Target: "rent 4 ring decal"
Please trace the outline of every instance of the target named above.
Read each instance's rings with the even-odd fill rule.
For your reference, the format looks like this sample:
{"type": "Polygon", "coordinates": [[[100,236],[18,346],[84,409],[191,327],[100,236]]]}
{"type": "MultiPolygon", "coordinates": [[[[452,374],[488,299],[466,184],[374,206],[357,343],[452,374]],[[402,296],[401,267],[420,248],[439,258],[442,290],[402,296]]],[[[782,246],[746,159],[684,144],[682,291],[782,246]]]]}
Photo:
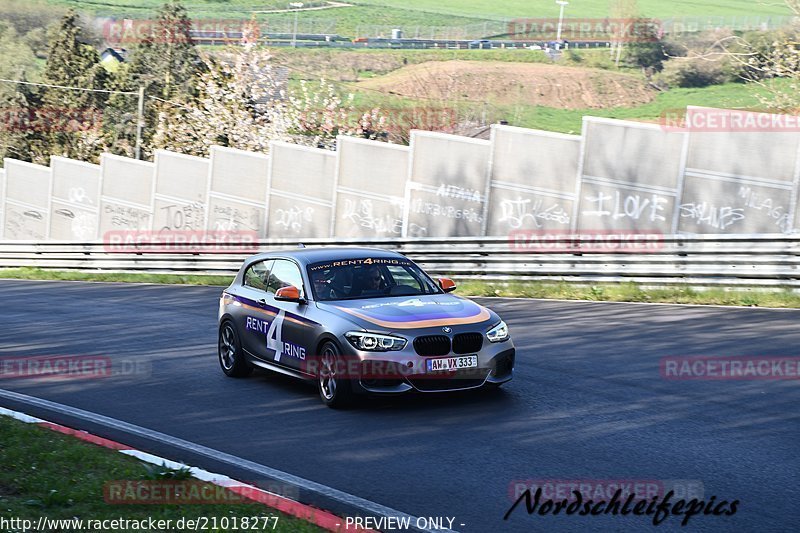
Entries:
{"type": "Polygon", "coordinates": [[[306,352],[305,348],[291,342],[282,340],[283,327],[285,320],[285,311],[281,310],[271,322],[257,317],[246,317],[246,329],[252,331],[265,334],[266,340],[266,346],[267,350],[273,352],[274,361],[280,362],[282,355],[305,361],[306,356],[306,352]]]}

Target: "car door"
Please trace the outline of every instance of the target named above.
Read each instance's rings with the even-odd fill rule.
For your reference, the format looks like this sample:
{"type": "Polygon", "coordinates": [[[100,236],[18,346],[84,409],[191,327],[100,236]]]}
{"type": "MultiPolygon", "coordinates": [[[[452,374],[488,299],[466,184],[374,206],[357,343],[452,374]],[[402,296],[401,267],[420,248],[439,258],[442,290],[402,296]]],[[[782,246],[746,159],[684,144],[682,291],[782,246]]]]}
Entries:
{"type": "Polygon", "coordinates": [[[273,305],[273,300],[267,292],[270,271],[274,260],[268,259],[253,264],[245,271],[240,295],[244,300],[239,319],[238,329],[244,349],[252,355],[261,359],[268,360],[266,337],[276,312],[273,305]]]}
{"type": "Polygon", "coordinates": [[[278,311],[274,319],[274,324],[270,328],[267,335],[267,359],[271,362],[295,369],[301,369],[305,367],[306,354],[310,352],[308,333],[311,329],[310,322],[304,318],[307,304],[294,302],[278,301],[274,299],[277,290],[284,287],[294,286],[300,289],[301,298],[307,298],[307,293],[300,268],[294,261],[287,259],[276,259],[271,269],[267,287],[267,293],[271,303],[278,311]]]}

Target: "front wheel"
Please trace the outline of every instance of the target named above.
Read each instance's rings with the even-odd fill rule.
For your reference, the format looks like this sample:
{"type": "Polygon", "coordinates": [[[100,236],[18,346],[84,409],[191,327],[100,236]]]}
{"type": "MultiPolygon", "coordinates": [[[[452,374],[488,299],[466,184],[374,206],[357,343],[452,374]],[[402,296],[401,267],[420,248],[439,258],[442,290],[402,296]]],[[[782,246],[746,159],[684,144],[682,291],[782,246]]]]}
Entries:
{"type": "Polygon", "coordinates": [[[235,329],[230,321],[226,321],[220,327],[219,331],[218,350],[218,354],[220,365],[224,373],[230,377],[247,377],[253,370],[253,366],[246,360],[237,334],[235,329]]]}
{"type": "Polygon", "coordinates": [[[354,396],[350,380],[346,377],[345,366],[337,346],[328,340],[322,347],[320,354],[320,367],[318,373],[318,386],[321,399],[328,406],[332,408],[342,408],[351,404],[354,396]]]}

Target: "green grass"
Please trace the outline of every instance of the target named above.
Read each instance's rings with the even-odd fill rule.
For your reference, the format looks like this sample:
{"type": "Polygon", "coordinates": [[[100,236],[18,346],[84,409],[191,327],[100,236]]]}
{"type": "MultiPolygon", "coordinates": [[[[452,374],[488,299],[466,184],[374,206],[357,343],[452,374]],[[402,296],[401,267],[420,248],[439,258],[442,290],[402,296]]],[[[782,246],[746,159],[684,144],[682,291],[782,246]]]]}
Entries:
{"type": "MultiPolygon", "coordinates": [[[[324,10],[324,16],[340,16],[334,12],[355,11],[359,8],[374,8],[397,15],[401,12],[417,13],[419,18],[437,15],[464,17],[486,20],[525,17],[559,17],[559,6],[550,0],[507,0],[500,2],[493,0],[340,0],[358,7],[324,10]]],[[[746,15],[790,15],[790,10],[779,0],[772,2],[754,2],[747,0],[704,1],[700,0],[675,0],[668,2],[661,0],[638,0],[638,10],[643,16],[658,17],[746,15]]],[[[184,0],[184,4],[192,14],[225,15],[243,15],[257,10],[284,9],[288,7],[288,0],[184,0]]],[[[107,14],[140,12],[145,13],[163,5],[163,0],[48,0],[52,3],[107,14]]],[[[566,7],[565,17],[604,17],[610,13],[612,0],[575,0],[566,7]]],[[[310,6],[325,3],[320,0],[307,0],[306,4],[310,6]]],[[[373,22],[362,18],[363,23],[373,22]]],[[[320,18],[319,12],[313,16],[320,18]]]]}
{"type": "Polygon", "coordinates": [[[730,83],[702,88],[678,88],[659,93],[653,101],[643,105],[634,107],[619,107],[604,109],[562,109],[521,104],[513,106],[504,106],[497,111],[499,115],[513,125],[529,128],[576,134],[580,134],[583,116],[594,116],[618,119],[658,121],[664,112],[685,109],[687,105],[727,108],[756,108],[760,106],[757,94],[761,91],[755,86],[742,83],[730,83]]]}
{"type": "MultiPolygon", "coordinates": [[[[340,50],[303,50],[282,49],[274,51],[276,63],[290,68],[292,80],[325,78],[339,83],[339,89],[344,93],[355,93],[357,107],[364,109],[376,106],[392,109],[447,105],[464,111],[487,108],[490,121],[506,120],[512,125],[522,127],[567,133],[580,134],[583,116],[594,116],[619,119],[657,121],[668,111],[683,109],[688,105],[728,108],[762,108],[758,96],[765,90],[757,85],[742,83],[729,83],[700,88],[675,88],[657,93],[653,101],[643,105],[632,107],[565,109],[519,103],[512,105],[497,105],[490,101],[472,101],[455,98],[449,102],[437,101],[433,102],[359,88],[355,81],[384,75],[408,65],[434,61],[462,60],[537,63],[551,63],[550,59],[541,51],[505,50],[397,50],[389,51],[373,50],[356,53],[340,50]]],[[[577,68],[590,67],[642,76],[638,69],[615,68],[606,50],[580,50],[576,55],[564,54],[557,64],[577,68]]],[[[776,80],[779,86],[785,80],[776,80]]]]}
{"type": "Polygon", "coordinates": [[[156,274],[145,273],[81,272],[48,270],[24,267],[11,269],[0,269],[0,279],[54,280],[67,281],[133,282],[163,284],[188,284],[195,285],[228,286],[232,280],[234,276],[196,275],[156,274]]]}
{"type": "MultiPolygon", "coordinates": [[[[323,77],[331,81],[353,82],[388,74],[404,66],[434,61],[447,61],[458,60],[518,63],[549,63],[552,61],[541,51],[499,49],[485,50],[457,50],[441,49],[415,50],[411,49],[399,50],[387,50],[367,49],[357,51],[325,48],[319,49],[309,49],[275,48],[270,50],[275,63],[290,69],[292,79],[316,80],[323,77]]],[[[594,66],[603,65],[610,68],[612,64],[607,51],[601,50],[589,50],[581,52],[582,66],[594,66]]],[[[576,64],[566,56],[564,64],[576,64]]],[[[344,87],[351,91],[358,87],[344,87]]],[[[204,50],[208,51],[209,47],[203,46],[204,50]]],[[[631,71],[638,74],[640,70],[631,71]]]]}
{"type": "Polygon", "coordinates": [[[687,287],[646,288],[634,283],[616,284],[606,283],[591,285],[582,285],[564,282],[489,282],[468,280],[459,284],[458,293],[462,295],[577,300],[620,302],[638,302],[762,307],[791,308],[800,308],[800,294],[793,292],[789,289],[773,292],[755,289],[747,290],[718,288],[698,289],[687,287]]]}
{"type": "MultiPolygon", "coordinates": [[[[186,471],[175,471],[146,464],[115,451],[95,446],[49,430],[0,416],[0,516],[6,519],[17,518],[36,521],[42,516],[54,519],[110,520],[120,518],[132,520],[144,520],[151,517],[157,520],[172,520],[173,524],[181,518],[212,517],[278,517],[276,531],[290,532],[305,532],[320,531],[318,527],[257,504],[240,503],[225,504],[163,505],[159,504],[115,505],[106,503],[103,496],[104,483],[111,481],[170,479],[178,480],[187,478],[186,471]]],[[[271,527],[274,522],[269,522],[269,528],[256,531],[272,531],[271,527]]],[[[216,529],[216,531],[243,531],[231,529],[216,529]]]]}
{"type": "MultiPolygon", "coordinates": [[[[495,105],[491,102],[472,102],[466,101],[448,102],[448,104],[463,111],[484,108],[488,110],[490,123],[504,120],[513,126],[566,133],[580,134],[583,116],[593,116],[618,119],[658,122],[665,112],[685,109],[687,105],[727,108],[758,108],[762,107],[757,96],[763,90],[756,85],[742,83],[728,83],[701,88],[678,88],[658,93],[653,101],[643,105],[632,107],[618,107],[602,109],[587,108],[581,109],[564,109],[520,103],[512,105],[495,105]]],[[[359,92],[352,84],[346,84],[342,89],[356,92],[356,104],[361,107],[381,106],[390,109],[398,109],[431,105],[430,102],[370,91],[359,92]]]]}
{"type": "MultiPolygon", "coordinates": [[[[410,28],[419,26],[430,27],[456,27],[482,23],[484,19],[455,14],[435,13],[367,5],[354,6],[313,11],[297,11],[298,31],[302,33],[337,33],[348,38],[365,34],[366,28],[378,26],[410,28]]],[[[278,2],[265,2],[261,0],[243,0],[224,2],[189,0],[184,3],[191,19],[249,20],[254,15],[267,32],[292,33],[295,19],[295,12],[277,13],[258,13],[267,10],[288,8],[289,0],[278,2]]],[[[57,7],[71,7],[94,16],[103,17],[146,19],[154,17],[156,10],[164,3],[158,0],[46,0],[57,7]]]]}
{"type": "MultiPolygon", "coordinates": [[[[552,0],[460,0],[353,0],[356,4],[365,5],[384,6],[397,9],[435,13],[467,15],[480,18],[549,17],[559,17],[559,6],[552,0]]],[[[642,15],[653,17],[744,15],[789,15],[789,9],[779,0],[772,2],[755,2],[748,0],[705,1],[701,0],[673,0],[668,2],[661,0],[638,0],[638,9],[642,15]]],[[[573,0],[565,9],[565,17],[602,17],[608,15],[610,11],[611,0],[573,0]]]]}
{"type": "MultiPolygon", "coordinates": [[[[482,22],[522,18],[557,18],[560,8],[551,0],[467,0],[344,0],[354,5],[350,7],[298,12],[301,32],[336,33],[345,36],[363,35],[367,26],[398,27],[404,29],[408,36],[414,36],[419,28],[423,39],[431,27],[461,27],[472,26],[474,31],[482,22]]],[[[791,11],[779,0],[772,2],[753,2],[746,0],[705,1],[695,0],[678,0],[667,2],[660,0],[638,0],[639,15],[659,18],[682,17],[720,17],[791,16],[791,11]]],[[[246,19],[259,10],[288,8],[289,0],[185,0],[184,4],[193,18],[246,19]]],[[[98,16],[150,18],[163,0],[44,0],[53,5],[73,8],[98,16]]],[[[576,0],[566,7],[565,16],[571,18],[610,17],[612,0],[576,0]]],[[[294,23],[294,13],[257,15],[260,21],[266,21],[273,31],[284,31],[294,23]]],[[[319,5],[323,0],[311,0],[308,5],[319,5]]]]}
{"type": "MultiPolygon", "coordinates": [[[[647,288],[633,283],[617,284],[606,283],[590,285],[561,282],[491,282],[476,280],[459,281],[458,294],[465,296],[491,296],[602,301],[678,303],[689,304],[800,308],[800,294],[790,290],[770,291],[754,289],[739,289],[711,288],[695,289],[688,287],[660,288],[647,288]]],[[[126,273],[98,273],[70,272],[25,268],[21,269],[0,269],[0,279],[64,280],[85,281],[105,281],[143,283],[184,284],[228,286],[233,278],[221,276],[193,276],[126,273]]]]}
{"type": "MultiPolygon", "coordinates": [[[[181,2],[192,15],[202,14],[211,16],[220,15],[241,15],[264,10],[283,10],[288,9],[289,0],[185,0],[181,2]]],[[[166,0],[46,0],[53,4],[101,14],[110,14],[114,15],[127,13],[148,16],[164,4],[166,0]]],[[[311,7],[325,5],[325,0],[304,0],[305,7],[311,7]]]]}

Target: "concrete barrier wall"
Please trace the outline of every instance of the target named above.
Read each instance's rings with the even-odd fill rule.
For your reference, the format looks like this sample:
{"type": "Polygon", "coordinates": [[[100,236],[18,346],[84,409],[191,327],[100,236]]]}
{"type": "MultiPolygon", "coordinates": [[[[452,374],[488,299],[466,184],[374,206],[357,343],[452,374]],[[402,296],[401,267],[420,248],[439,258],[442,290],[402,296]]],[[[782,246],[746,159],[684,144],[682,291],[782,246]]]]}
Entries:
{"type": "MultiPolygon", "coordinates": [[[[680,206],[678,229],[684,233],[738,233],[745,234],[768,233],[787,233],[799,227],[795,219],[798,179],[800,175],[800,131],[750,131],[711,132],[707,131],[691,132],[685,171],[682,202],[680,206]]],[[[691,107],[686,110],[690,121],[693,115],[702,114],[731,122],[735,119],[741,124],[772,124],[777,116],[757,113],[691,107]]]]}
{"type": "Polygon", "coordinates": [[[99,225],[99,238],[108,239],[111,232],[152,231],[153,213],[154,177],[155,164],[109,154],[102,154],[101,159],[101,187],[99,225]]]}
{"type": "Polygon", "coordinates": [[[488,216],[487,235],[494,236],[508,235],[510,231],[521,230],[546,231],[568,231],[574,228],[574,217],[575,201],[578,182],[578,165],[581,137],[506,126],[494,126],[492,134],[491,169],[488,216]]]}
{"type": "Polygon", "coordinates": [[[3,240],[4,226],[5,198],[5,186],[6,182],[5,175],[5,169],[0,169],[0,240],[3,240]]]}
{"type": "MultiPolygon", "coordinates": [[[[158,150],[153,164],[104,153],[99,166],[54,156],[49,168],[7,158],[0,175],[0,239],[104,240],[112,231],[251,231],[261,238],[325,238],[504,236],[514,231],[569,232],[655,232],[665,234],[755,234],[794,233],[800,229],[800,131],[723,130],[681,129],[654,124],[586,117],[581,137],[505,126],[492,126],[491,141],[413,130],[410,147],[340,136],[335,152],[272,141],[269,155],[215,146],[207,159],[158,150]]],[[[700,113],[745,113],[694,107],[686,110],[689,124],[700,113]]],[[[777,117],[752,114],[770,123],[777,117]]]]}
{"type": "Polygon", "coordinates": [[[412,131],[411,140],[412,155],[409,179],[406,194],[406,215],[404,227],[404,236],[415,237],[437,237],[483,235],[485,231],[485,221],[489,178],[488,174],[491,142],[452,135],[422,131],[412,131]]]}
{"type": "Polygon", "coordinates": [[[10,159],[4,159],[5,177],[5,206],[3,216],[4,233],[3,238],[9,240],[44,240],[49,238],[49,227],[51,184],[51,171],[48,167],[10,159]]]}
{"type": "Polygon", "coordinates": [[[49,231],[51,240],[93,240],[98,238],[102,170],[99,165],[53,156],[50,163],[52,174],[52,184],[49,231]]]}
{"type": "Polygon", "coordinates": [[[411,153],[408,147],[347,137],[339,137],[337,141],[336,194],[335,200],[334,235],[340,237],[398,237],[402,236],[406,186],[411,153]]]}
{"type": "Polygon", "coordinates": [[[333,204],[335,193],[336,154],[328,150],[304,147],[286,143],[272,142],[270,146],[270,179],[268,213],[268,235],[280,235],[285,237],[306,238],[321,238],[330,237],[332,229],[333,204]]]}
{"type": "Polygon", "coordinates": [[[213,231],[253,231],[261,238],[267,237],[266,223],[269,181],[269,157],[263,154],[258,154],[230,148],[214,146],[211,150],[209,203],[206,229],[213,231]]]}
{"type": "Polygon", "coordinates": [[[658,125],[585,117],[583,127],[583,143],[579,173],[580,178],[579,201],[576,214],[578,231],[602,231],[615,230],[654,232],[669,234],[675,233],[675,213],[679,200],[686,133],[666,131],[658,125]]]}
{"type": "Polygon", "coordinates": [[[153,231],[205,231],[208,202],[210,171],[210,163],[208,159],[190,156],[158,149],[155,155],[155,182],[153,231]]]}

